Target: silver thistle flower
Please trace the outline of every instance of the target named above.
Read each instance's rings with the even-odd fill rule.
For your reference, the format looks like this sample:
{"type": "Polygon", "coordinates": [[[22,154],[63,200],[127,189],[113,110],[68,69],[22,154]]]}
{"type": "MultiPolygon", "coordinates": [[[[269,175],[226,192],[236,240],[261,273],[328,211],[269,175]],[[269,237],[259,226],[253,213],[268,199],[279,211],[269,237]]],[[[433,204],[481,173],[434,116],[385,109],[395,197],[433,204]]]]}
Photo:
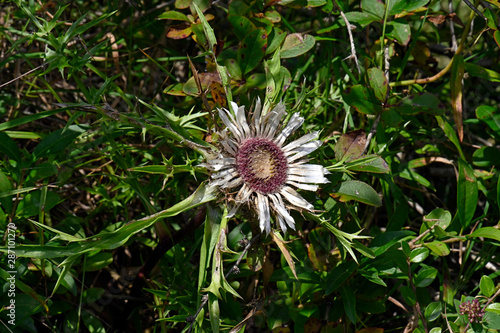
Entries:
{"type": "Polygon", "coordinates": [[[273,210],[283,232],[289,227],[295,230],[295,222],[288,209],[303,209],[313,211],[313,206],[302,197],[292,186],[303,190],[314,191],[318,190],[318,184],[330,182],[324,176],[329,173],[323,166],[315,164],[308,164],[304,157],[318,148],[323,143],[317,139],[319,132],[314,132],[307,134],[296,140],[284,145],[288,136],[301,126],[304,120],[298,113],[293,114],[286,126],[282,127],[280,122],[286,114],[285,106],[281,103],[265,116],[261,115],[262,106],[259,98],[255,106],[251,122],[247,122],[244,106],[239,107],[235,102],[231,103],[235,116],[229,111],[225,109],[219,109],[219,116],[227,127],[219,134],[221,138],[220,142],[225,150],[216,157],[206,162],[207,168],[213,171],[211,185],[224,189],[231,189],[239,187],[235,200],[236,204],[229,210],[228,217],[232,217],[243,203],[253,203],[258,215],[260,229],[269,233],[271,229],[270,211],[273,210]],[[284,198],[290,204],[285,205],[284,198]]]}

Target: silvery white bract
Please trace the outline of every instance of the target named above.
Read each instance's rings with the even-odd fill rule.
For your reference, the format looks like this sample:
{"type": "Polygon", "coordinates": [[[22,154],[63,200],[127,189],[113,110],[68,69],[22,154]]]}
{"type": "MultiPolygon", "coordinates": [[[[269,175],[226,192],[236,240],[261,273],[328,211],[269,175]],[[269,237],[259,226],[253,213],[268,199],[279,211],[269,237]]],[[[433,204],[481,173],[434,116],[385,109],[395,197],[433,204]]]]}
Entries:
{"type": "Polygon", "coordinates": [[[314,191],[318,190],[318,184],[330,182],[324,176],[329,173],[322,165],[308,164],[304,157],[318,148],[323,143],[317,139],[319,132],[313,132],[287,144],[285,142],[288,136],[301,126],[304,120],[298,113],[293,114],[286,126],[280,126],[282,118],[286,115],[285,107],[281,102],[265,116],[261,116],[262,106],[259,98],[256,103],[251,122],[247,122],[244,106],[239,107],[235,102],[231,103],[236,117],[228,110],[219,108],[219,114],[226,127],[219,135],[221,143],[225,151],[219,153],[217,157],[208,161],[206,167],[213,171],[211,185],[226,190],[236,188],[237,192],[235,199],[236,204],[230,209],[228,217],[233,216],[241,204],[249,203],[255,208],[258,215],[260,229],[269,233],[271,229],[270,211],[273,210],[283,232],[289,227],[295,230],[295,222],[287,208],[313,210],[313,206],[302,197],[293,187],[303,190],[314,191]]]}

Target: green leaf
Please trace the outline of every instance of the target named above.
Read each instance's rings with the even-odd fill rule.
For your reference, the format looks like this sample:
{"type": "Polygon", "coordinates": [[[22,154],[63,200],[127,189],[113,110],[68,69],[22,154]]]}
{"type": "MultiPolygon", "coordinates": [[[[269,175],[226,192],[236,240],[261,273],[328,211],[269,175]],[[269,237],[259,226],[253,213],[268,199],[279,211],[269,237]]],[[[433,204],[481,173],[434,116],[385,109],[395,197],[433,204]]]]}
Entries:
{"type": "Polygon", "coordinates": [[[333,196],[338,198],[342,202],[346,202],[351,200],[355,200],[373,206],[380,207],[382,204],[380,197],[374,189],[369,185],[363,182],[355,180],[349,180],[343,182],[337,192],[332,194],[333,196]]]}
{"type": "Polygon", "coordinates": [[[193,2],[192,6],[193,6],[196,11],[196,12],[203,27],[204,32],[208,42],[209,42],[209,50],[211,50],[213,54],[215,54],[214,49],[213,49],[216,44],[217,46],[217,40],[215,36],[214,32],[211,26],[210,26],[203,13],[195,2],[193,2]]]}
{"type": "Polygon", "coordinates": [[[395,39],[400,45],[406,46],[409,42],[411,38],[411,29],[409,25],[404,19],[400,18],[394,20],[387,23],[386,32],[386,36],[390,38],[395,39]]]}
{"type": "Polygon", "coordinates": [[[472,63],[467,63],[466,61],[465,66],[465,71],[471,76],[473,76],[481,78],[487,80],[491,82],[500,82],[500,73],[494,71],[480,66],[472,63]]]}
{"type": "Polygon", "coordinates": [[[486,123],[493,131],[495,133],[500,137],[500,109],[497,107],[486,105],[481,105],[476,110],[476,118],[486,123]]]}
{"type": "MultiPolygon", "coordinates": [[[[0,268],[0,278],[6,282],[10,284],[12,280],[15,284],[16,288],[34,299],[43,306],[43,307],[47,314],[49,312],[49,308],[45,300],[44,301],[45,297],[42,297],[35,292],[32,288],[23,282],[18,278],[16,278],[15,274],[13,275],[2,268],[0,268]]],[[[16,256],[17,254],[17,246],[16,248],[16,256]]],[[[6,286],[8,285],[2,284],[6,286]]]]}
{"type": "Polygon", "coordinates": [[[19,162],[21,161],[21,152],[18,147],[16,143],[6,133],[2,132],[0,132],[0,152],[4,153],[5,155],[11,159],[16,161],[19,162]]]}
{"type": "Polygon", "coordinates": [[[36,147],[33,153],[33,162],[43,157],[55,154],[62,151],[72,144],[77,137],[82,134],[86,132],[89,128],[89,126],[81,125],[71,125],[66,128],[57,130],[52,133],[42,140],[36,147]]]}
{"type": "Polygon", "coordinates": [[[500,329],[500,315],[497,314],[493,312],[486,312],[482,319],[482,323],[485,328],[495,331],[499,329],[500,329]]]}
{"type": "Polygon", "coordinates": [[[465,157],[461,148],[460,142],[456,134],[456,133],[450,124],[444,119],[440,116],[436,116],[436,120],[437,120],[440,127],[441,127],[445,134],[448,138],[455,146],[460,155],[461,158],[465,160],[465,157]]]}
{"type": "Polygon", "coordinates": [[[281,58],[291,58],[296,57],[302,55],[310,50],[315,44],[315,39],[313,36],[306,34],[303,35],[299,33],[295,33],[287,35],[281,48],[281,58]]]}
{"type": "Polygon", "coordinates": [[[11,182],[5,174],[0,170],[0,202],[6,211],[10,212],[12,209],[12,195],[7,195],[3,196],[3,195],[8,193],[13,190],[13,186],[11,182]]]}
{"type": "Polygon", "coordinates": [[[474,171],[468,163],[461,159],[459,159],[459,172],[457,190],[457,213],[463,228],[467,228],[474,217],[478,201],[478,186],[477,181],[474,175],[474,171]]]}
{"type": "Polygon", "coordinates": [[[337,161],[348,161],[359,158],[362,154],[365,148],[366,140],[366,133],[361,129],[359,130],[353,131],[343,134],[339,139],[335,145],[334,151],[335,153],[335,157],[337,161]]]}
{"type": "Polygon", "coordinates": [[[360,5],[363,12],[372,14],[373,15],[379,20],[383,20],[385,13],[386,8],[384,4],[385,3],[380,0],[361,0],[361,4],[360,5]]]}
{"type": "Polygon", "coordinates": [[[389,11],[390,15],[396,15],[405,12],[409,13],[410,12],[420,8],[426,5],[429,1],[430,0],[393,0],[390,2],[389,11]]]}
{"type": "Polygon", "coordinates": [[[408,305],[413,306],[416,304],[416,296],[412,289],[410,287],[406,286],[402,286],[400,290],[401,294],[408,305]]]}
{"type": "Polygon", "coordinates": [[[325,296],[330,294],[334,291],[341,287],[342,284],[352,275],[354,271],[358,266],[354,261],[344,261],[329,272],[326,279],[325,296]]]}
{"type": "Polygon", "coordinates": [[[178,11],[165,11],[165,12],[159,15],[158,18],[159,19],[164,19],[177,20],[191,22],[191,20],[184,14],[178,11]]]}
{"type": "Polygon", "coordinates": [[[442,310],[442,303],[440,302],[431,302],[426,308],[424,314],[425,318],[430,322],[434,321],[435,320],[440,317],[442,310]]]}
{"type": "Polygon", "coordinates": [[[213,332],[219,332],[220,320],[220,315],[219,302],[217,297],[211,293],[207,296],[209,296],[209,302],[208,306],[210,318],[211,327],[213,332]]]}
{"type": "Polygon", "coordinates": [[[386,77],[383,71],[378,68],[371,68],[367,70],[368,81],[374,92],[375,97],[380,101],[383,102],[386,100],[388,91],[389,89],[389,85],[386,77]]]}
{"type": "Polygon", "coordinates": [[[440,115],[444,113],[445,109],[444,105],[440,101],[435,95],[427,92],[424,92],[419,94],[408,96],[400,100],[398,104],[393,107],[396,111],[400,112],[401,114],[412,115],[423,112],[433,115],[440,115]]]}
{"type": "Polygon", "coordinates": [[[371,94],[367,88],[361,85],[355,85],[345,90],[342,94],[342,97],[347,104],[357,111],[364,114],[379,114],[382,110],[380,102],[371,94]]]}
{"type": "Polygon", "coordinates": [[[432,241],[434,242],[426,243],[425,246],[427,247],[435,254],[439,256],[445,256],[449,255],[450,251],[448,247],[445,243],[438,241],[432,241]]]}
{"type": "Polygon", "coordinates": [[[84,266],[86,272],[92,271],[96,271],[100,270],[105,267],[106,267],[113,262],[113,257],[112,253],[108,252],[100,252],[94,255],[90,256],[87,257],[85,268],[84,266]]]}
{"type": "Polygon", "coordinates": [[[500,315],[500,303],[492,303],[488,305],[485,310],[491,312],[495,313],[499,315],[500,315]]]}
{"type": "Polygon", "coordinates": [[[430,285],[434,280],[438,274],[438,270],[432,267],[423,267],[414,278],[414,283],[416,287],[426,287],[430,285]]]}
{"type": "Polygon", "coordinates": [[[242,41],[238,49],[238,61],[241,67],[242,73],[246,74],[252,70],[260,64],[265,55],[266,50],[267,46],[267,35],[266,31],[262,28],[258,28],[248,34],[242,41]]]}
{"type": "Polygon", "coordinates": [[[420,234],[426,230],[436,225],[445,230],[451,224],[452,216],[450,212],[441,208],[436,208],[427,215],[423,217],[423,222],[420,229],[420,234]]]}
{"type": "Polygon", "coordinates": [[[286,33],[282,30],[280,28],[274,27],[268,37],[268,46],[266,50],[266,55],[268,55],[272,53],[277,50],[278,47],[282,44],[286,37],[286,33]]]}
{"type": "MultiPolygon", "coordinates": [[[[347,12],[345,15],[348,20],[351,24],[356,23],[360,25],[362,29],[371,23],[377,21],[382,21],[381,17],[378,16],[370,13],[364,12],[347,12]]],[[[346,25],[345,24],[342,19],[341,21],[340,19],[342,25],[346,25]]]]}
{"type": "Polygon", "coordinates": [[[389,173],[390,170],[385,160],[381,157],[377,155],[369,154],[371,155],[366,155],[359,158],[351,161],[345,165],[345,168],[351,171],[377,173],[389,173]]]}
{"type": "Polygon", "coordinates": [[[500,157],[499,150],[496,148],[487,146],[483,146],[475,151],[473,154],[473,161],[474,165],[481,167],[485,167],[500,166],[500,157]]]}
{"type": "Polygon", "coordinates": [[[239,40],[243,40],[248,34],[256,29],[255,25],[247,17],[234,15],[229,15],[227,18],[233,28],[233,31],[239,40]]]}
{"type": "Polygon", "coordinates": [[[424,247],[420,247],[412,250],[409,257],[411,262],[415,263],[419,263],[422,262],[428,257],[429,253],[429,249],[428,249],[424,247]]]}
{"type": "Polygon", "coordinates": [[[356,299],[353,291],[351,287],[347,286],[343,286],[345,287],[340,288],[340,294],[342,298],[342,302],[344,306],[345,313],[352,323],[356,323],[357,319],[356,314],[356,299]]]}
{"type": "Polygon", "coordinates": [[[494,294],[495,290],[495,284],[492,279],[488,276],[485,275],[481,277],[480,284],[480,290],[483,295],[489,298],[490,297],[494,294]]]}
{"type": "Polygon", "coordinates": [[[493,227],[484,227],[478,229],[471,234],[466,237],[469,238],[477,238],[481,237],[491,239],[498,241],[500,241],[500,230],[497,229],[493,227]]]}

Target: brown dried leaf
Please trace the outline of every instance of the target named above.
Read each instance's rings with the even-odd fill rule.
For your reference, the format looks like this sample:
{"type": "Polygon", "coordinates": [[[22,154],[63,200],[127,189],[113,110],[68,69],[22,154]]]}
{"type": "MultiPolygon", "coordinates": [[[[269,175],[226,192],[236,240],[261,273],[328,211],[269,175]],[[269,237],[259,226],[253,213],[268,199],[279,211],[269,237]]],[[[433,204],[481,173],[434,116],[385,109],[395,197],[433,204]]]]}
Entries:
{"type": "Polygon", "coordinates": [[[366,142],[366,134],[363,129],[352,131],[342,135],[335,146],[335,156],[337,161],[345,160],[347,162],[356,159],[361,156],[365,148],[366,142]]]}

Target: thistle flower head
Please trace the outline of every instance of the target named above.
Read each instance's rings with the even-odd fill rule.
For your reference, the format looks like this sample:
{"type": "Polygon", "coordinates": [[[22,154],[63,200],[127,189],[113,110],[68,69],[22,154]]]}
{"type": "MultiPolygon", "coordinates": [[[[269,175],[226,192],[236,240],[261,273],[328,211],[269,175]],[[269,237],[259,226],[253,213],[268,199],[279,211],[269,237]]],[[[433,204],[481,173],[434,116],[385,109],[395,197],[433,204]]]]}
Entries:
{"type": "Polygon", "coordinates": [[[279,225],[284,232],[289,228],[295,229],[295,222],[288,209],[306,210],[313,211],[313,206],[302,197],[294,188],[311,191],[317,191],[318,184],[330,182],[325,177],[328,172],[322,165],[308,164],[304,157],[314,151],[321,145],[321,141],[317,140],[318,132],[309,133],[294,141],[285,144],[286,139],[299,127],[303,124],[304,120],[298,113],[292,115],[285,127],[281,123],[282,119],[286,114],[285,106],[280,102],[271,112],[265,115],[261,115],[262,107],[260,99],[258,99],[254,108],[251,120],[247,121],[244,106],[238,106],[235,102],[231,103],[234,114],[225,109],[219,109],[219,115],[226,127],[220,134],[222,148],[217,157],[207,161],[207,168],[213,171],[211,185],[226,190],[238,191],[235,197],[235,204],[230,210],[228,217],[233,216],[241,205],[247,203],[253,206],[258,216],[260,229],[269,233],[271,228],[271,211],[276,218],[279,225]]]}

